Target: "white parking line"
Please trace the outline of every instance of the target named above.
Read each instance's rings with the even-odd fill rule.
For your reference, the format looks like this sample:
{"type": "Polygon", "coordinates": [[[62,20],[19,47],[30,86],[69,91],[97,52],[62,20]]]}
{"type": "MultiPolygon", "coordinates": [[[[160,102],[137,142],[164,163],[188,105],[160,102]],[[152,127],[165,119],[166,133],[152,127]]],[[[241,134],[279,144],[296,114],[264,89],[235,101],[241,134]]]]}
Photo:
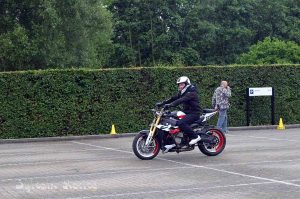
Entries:
{"type": "Polygon", "coordinates": [[[251,162],[237,163],[231,164],[233,163],[223,164],[208,164],[204,166],[229,166],[244,165],[252,165],[259,164],[274,163],[290,162],[295,162],[300,161],[300,159],[291,159],[289,160],[282,160],[266,161],[261,161],[251,162]]]}
{"type": "Polygon", "coordinates": [[[74,159],[62,160],[44,161],[29,162],[13,163],[0,164],[0,167],[15,166],[24,166],[33,165],[31,166],[38,165],[48,164],[61,163],[69,163],[67,164],[74,163],[82,162],[97,161],[107,160],[122,159],[129,159],[130,157],[119,156],[117,157],[106,157],[95,159],[74,159]]]}
{"type": "Polygon", "coordinates": [[[275,182],[259,182],[261,183],[256,183],[238,184],[221,186],[203,187],[188,188],[182,189],[175,189],[159,190],[149,191],[135,192],[123,193],[117,194],[99,195],[87,196],[71,198],[66,198],[69,199],[81,199],[100,198],[106,198],[113,197],[115,198],[127,196],[131,196],[145,194],[165,193],[173,193],[182,192],[199,191],[199,190],[203,191],[211,189],[212,189],[231,188],[247,186],[252,186],[268,184],[277,183],[275,182]]]}
{"type": "MultiPolygon", "coordinates": [[[[70,164],[70,163],[87,162],[96,162],[106,160],[111,160],[126,159],[130,159],[131,157],[122,156],[119,156],[115,157],[107,157],[96,159],[72,159],[66,160],[42,161],[32,162],[14,163],[0,164],[0,167],[17,166],[37,166],[45,164],[67,163],[70,164]]],[[[246,165],[252,165],[259,164],[274,163],[291,162],[295,162],[300,161],[300,159],[289,159],[287,160],[263,161],[251,162],[237,163],[231,164],[233,163],[215,164],[208,164],[204,166],[227,166],[246,165]]]]}
{"type": "Polygon", "coordinates": [[[84,143],[76,141],[70,141],[73,143],[82,145],[94,147],[98,148],[103,149],[114,151],[126,153],[133,154],[132,152],[122,150],[118,149],[111,148],[99,146],[91,144],[84,143]]]}
{"type": "Polygon", "coordinates": [[[75,150],[71,150],[67,151],[67,150],[62,151],[48,150],[41,150],[38,152],[24,152],[6,153],[4,152],[5,153],[0,153],[0,156],[27,156],[34,155],[49,154],[53,153],[57,154],[72,153],[82,152],[99,151],[103,151],[107,149],[99,149],[95,148],[97,149],[87,149],[75,150]]]}
{"type": "Polygon", "coordinates": [[[37,176],[29,177],[17,178],[1,179],[0,182],[18,181],[27,180],[34,180],[43,179],[56,178],[75,177],[91,176],[107,174],[118,174],[132,172],[140,172],[159,171],[176,170],[187,169],[191,169],[194,167],[186,166],[182,167],[181,165],[181,167],[177,167],[161,168],[157,168],[153,169],[150,167],[139,167],[122,170],[118,169],[112,169],[104,170],[101,172],[88,173],[76,174],[55,175],[43,176],[37,176]]]}
{"type": "Polygon", "coordinates": [[[247,136],[241,135],[235,135],[229,134],[231,135],[227,135],[225,136],[236,137],[245,137],[259,139],[263,139],[262,141],[268,140],[275,141],[281,141],[296,142],[300,142],[299,140],[284,139],[276,138],[267,137],[257,136],[249,136],[245,135],[247,136]]]}
{"type": "MultiPolygon", "coordinates": [[[[296,187],[300,187],[300,185],[284,181],[276,180],[274,179],[261,177],[250,175],[240,173],[229,171],[222,169],[218,169],[210,167],[192,164],[181,162],[176,161],[163,158],[156,158],[162,160],[163,160],[174,163],[187,166],[197,168],[201,168],[216,171],[229,174],[245,177],[254,179],[268,181],[270,182],[282,184],[296,187]]],[[[128,151],[117,149],[111,148],[99,146],[91,144],[81,143],[82,142],[71,141],[74,143],[79,144],[86,145],[99,148],[105,148],[108,150],[116,151],[125,153],[129,153],[131,154],[133,153],[128,151]]]]}
{"type": "Polygon", "coordinates": [[[210,167],[197,165],[193,164],[185,163],[176,161],[163,158],[160,158],[160,159],[174,163],[197,168],[202,168],[206,169],[220,172],[234,175],[238,175],[239,176],[251,178],[260,180],[269,181],[271,182],[283,184],[298,187],[300,187],[300,185],[288,182],[277,180],[272,179],[268,178],[261,177],[250,175],[240,173],[229,171],[222,169],[218,169],[210,167]]]}

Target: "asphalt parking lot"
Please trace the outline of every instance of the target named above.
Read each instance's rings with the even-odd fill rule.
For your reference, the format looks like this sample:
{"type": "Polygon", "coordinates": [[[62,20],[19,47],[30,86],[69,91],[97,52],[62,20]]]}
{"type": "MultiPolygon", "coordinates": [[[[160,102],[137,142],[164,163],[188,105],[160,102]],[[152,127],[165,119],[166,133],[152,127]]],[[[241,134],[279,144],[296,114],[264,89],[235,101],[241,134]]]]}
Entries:
{"type": "Polygon", "coordinates": [[[159,154],[155,160],[143,161],[135,157],[131,149],[132,137],[104,139],[69,141],[41,142],[6,144],[0,144],[0,199],[20,198],[24,199],[45,198],[77,199],[102,198],[179,198],[231,199],[236,198],[240,199],[249,198],[299,198],[300,192],[300,129],[288,129],[281,131],[275,130],[233,131],[227,135],[227,145],[223,153],[215,157],[207,157],[198,150],[177,154],[173,153],[165,154],[159,154]]]}

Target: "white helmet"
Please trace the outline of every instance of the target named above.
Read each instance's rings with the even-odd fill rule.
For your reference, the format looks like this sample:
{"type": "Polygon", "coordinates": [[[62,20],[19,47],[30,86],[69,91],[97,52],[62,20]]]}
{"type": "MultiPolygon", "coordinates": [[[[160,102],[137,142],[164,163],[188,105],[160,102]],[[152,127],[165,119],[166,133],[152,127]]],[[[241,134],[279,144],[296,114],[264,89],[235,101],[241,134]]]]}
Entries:
{"type": "Polygon", "coordinates": [[[177,84],[184,83],[186,83],[188,85],[192,84],[191,83],[189,78],[185,76],[183,76],[179,78],[178,77],[177,84]]]}

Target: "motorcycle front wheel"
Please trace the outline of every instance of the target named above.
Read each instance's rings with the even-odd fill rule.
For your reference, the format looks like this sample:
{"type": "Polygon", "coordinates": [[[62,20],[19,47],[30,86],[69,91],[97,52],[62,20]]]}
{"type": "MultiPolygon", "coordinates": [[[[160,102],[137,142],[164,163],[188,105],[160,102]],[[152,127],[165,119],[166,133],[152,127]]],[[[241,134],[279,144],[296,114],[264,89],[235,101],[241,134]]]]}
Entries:
{"type": "Polygon", "coordinates": [[[210,136],[213,136],[214,141],[215,139],[215,144],[212,144],[203,142],[198,144],[198,147],[200,151],[204,154],[208,156],[215,156],[219,154],[224,150],[226,143],[226,138],[224,134],[221,130],[217,129],[208,129],[205,133],[210,136]]]}
{"type": "Polygon", "coordinates": [[[143,160],[150,160],[154,158],[158,155],[160,147],[159,144],[158,140],[155,136],[152,140],[148,147],[146,146],[145,145],[147,138],[147,134],[137,134],[134,139],[133,142],[132,147],[135,155],[139,158],[143,160]]]}

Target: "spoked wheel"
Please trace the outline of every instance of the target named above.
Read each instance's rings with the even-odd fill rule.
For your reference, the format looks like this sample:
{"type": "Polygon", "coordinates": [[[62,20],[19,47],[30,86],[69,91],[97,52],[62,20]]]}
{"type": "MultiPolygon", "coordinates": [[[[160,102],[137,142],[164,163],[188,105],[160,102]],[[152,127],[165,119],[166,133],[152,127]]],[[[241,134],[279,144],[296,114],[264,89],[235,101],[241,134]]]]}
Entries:
{"type": "Polygon", "coordinates": [[[211,143],[206,143],[204,142],[200,144],[199,142],[198,146],[200,151],[204,154],[208,156],[215,156],[219,154],[224,150],[226,143],[226,138],[223,132],[218,129],[208,129],[206,133],[207,134],[211,136],[213,136],[213,144],[211,143]]]}
{"type": "Polygon", "coordinates": [[[146,146],[145,145],[147,137],[147,135],[145,134],[140,134],[136,135],[133,141],[132,147],[133,147],[134,154],[139,158],[143,160],[148,160],[152,159],[158,155],[160,147],[157,138],[153,138],[152,142],[150,143],[148,147],[146,146]]]}

